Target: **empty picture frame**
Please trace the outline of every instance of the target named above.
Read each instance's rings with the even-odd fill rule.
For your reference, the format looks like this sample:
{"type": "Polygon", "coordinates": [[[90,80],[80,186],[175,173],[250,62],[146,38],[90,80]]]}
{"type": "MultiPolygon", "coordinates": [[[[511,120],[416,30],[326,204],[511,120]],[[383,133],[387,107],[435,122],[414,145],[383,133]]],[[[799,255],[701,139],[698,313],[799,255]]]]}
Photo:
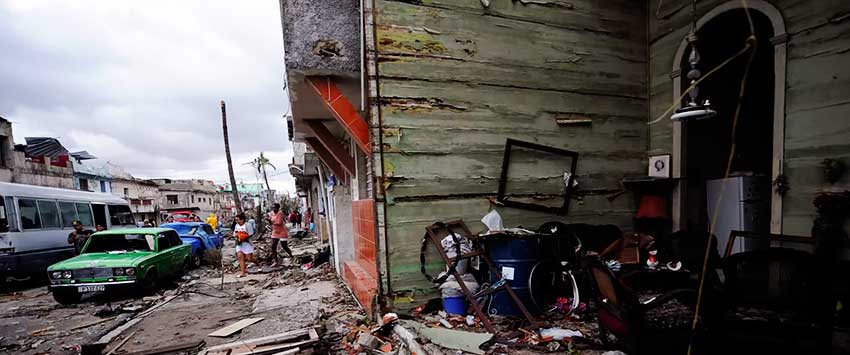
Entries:
{"type": "Polygon", "coordinates": [[[559,215],[565,215],[568,213],[572,193],[576,184],[575,180],[577,164],[579,154],[573,151],[507,138],[506,143],[497,198],[497,202],[505,206],[529,210],[552,213],[559,215]],[[509,170],[510,171],[512,153],[515,147],[524,148],[527,150],[535,150],[564,157],[570,159],[569,166],[564,167],[564,172],[569,174],[568,180],[563,186],[563,206],[551,206],[519,201],[509,199],[509,194],[507,190],[509,170]]]}

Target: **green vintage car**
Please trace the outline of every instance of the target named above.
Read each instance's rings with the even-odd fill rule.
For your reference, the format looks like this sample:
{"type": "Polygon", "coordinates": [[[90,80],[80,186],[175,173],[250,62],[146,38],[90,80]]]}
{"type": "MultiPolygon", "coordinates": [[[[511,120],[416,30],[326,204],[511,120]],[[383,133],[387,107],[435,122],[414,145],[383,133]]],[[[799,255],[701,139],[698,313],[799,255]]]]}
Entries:
{"type": "Polygon", "coordinates": [[[149,228],[138,228],[106,231],[93,234],[84,245],[80,255],[52,265],[47,270],[50,281],[49,289],[58,303],[67,304],[78,302],[84,293],[101,292],[120,287],[132,287],[143,294],[152,291],[160,281],[181,275],[191,261],[191,246],[183,243],[174,229],[149,228]]]}

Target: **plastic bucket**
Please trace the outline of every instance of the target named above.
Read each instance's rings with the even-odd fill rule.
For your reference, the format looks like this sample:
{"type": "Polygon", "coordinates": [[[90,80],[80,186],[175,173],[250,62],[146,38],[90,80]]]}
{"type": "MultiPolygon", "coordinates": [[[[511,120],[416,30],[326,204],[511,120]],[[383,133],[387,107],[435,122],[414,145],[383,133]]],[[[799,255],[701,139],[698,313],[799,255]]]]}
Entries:
{"type": "Polygon", "coordinates": [[[463,295],[458,297],[446,297],[442,298],[443,306],[446,313],[450,314],[461,315],[465,316],[467,313],[467,304],[466,299],[463,295]]]}

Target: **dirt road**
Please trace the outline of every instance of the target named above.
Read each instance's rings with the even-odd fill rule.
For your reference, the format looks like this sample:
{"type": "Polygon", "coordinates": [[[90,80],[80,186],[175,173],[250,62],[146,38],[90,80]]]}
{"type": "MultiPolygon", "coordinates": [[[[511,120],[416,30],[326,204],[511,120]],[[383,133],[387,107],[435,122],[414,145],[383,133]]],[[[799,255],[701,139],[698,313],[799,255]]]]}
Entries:
{"type": "MultiPolygon", "coordinates": [[[[168,346],[203,342],[208,347],[239,340],[255,338],[308,327],[318,327],[325,341],[316,345],[315,353],[333,353],[336,340],[346,331],[344,324],[363,317],[358,307],[327,264],[304,271],[297,259],[315,254],[318,250],[314,240],[292,241],[296,259],[273,268],[266,264],[259,264],[247,278],[237,279],[234,272],[226,272],[222,283],[221,270],[207,266],[191,271],[155,296],[142,298],[131,295],[97,295],[72,306],[61,306],[53,300],[45,284],[13,282],[0,296],[0,354],[78,354],[87,345],[109,338],[116,328],[124,330],[107,341],[104,353],[114,350],[115,355],[168,346]],[[221,338],[208,337],[209,333],[247,317],[262,320],[229,337],[221,338]]],[[[233,263],[232,246],[225,246],[225,266],[233,263]]]]}

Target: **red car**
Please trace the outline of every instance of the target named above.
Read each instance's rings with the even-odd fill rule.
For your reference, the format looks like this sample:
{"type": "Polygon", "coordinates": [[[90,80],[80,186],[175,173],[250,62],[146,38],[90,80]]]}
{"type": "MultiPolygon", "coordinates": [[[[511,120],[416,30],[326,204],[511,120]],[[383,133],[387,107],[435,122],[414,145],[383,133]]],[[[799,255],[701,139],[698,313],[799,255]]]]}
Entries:
{"type": "Polygon", "coordinates": [[[191,211],[174,211],[168,216],[173,219],[173,222],[194,222],[193,218],[189,218],[195,213],[191,211]]]}

